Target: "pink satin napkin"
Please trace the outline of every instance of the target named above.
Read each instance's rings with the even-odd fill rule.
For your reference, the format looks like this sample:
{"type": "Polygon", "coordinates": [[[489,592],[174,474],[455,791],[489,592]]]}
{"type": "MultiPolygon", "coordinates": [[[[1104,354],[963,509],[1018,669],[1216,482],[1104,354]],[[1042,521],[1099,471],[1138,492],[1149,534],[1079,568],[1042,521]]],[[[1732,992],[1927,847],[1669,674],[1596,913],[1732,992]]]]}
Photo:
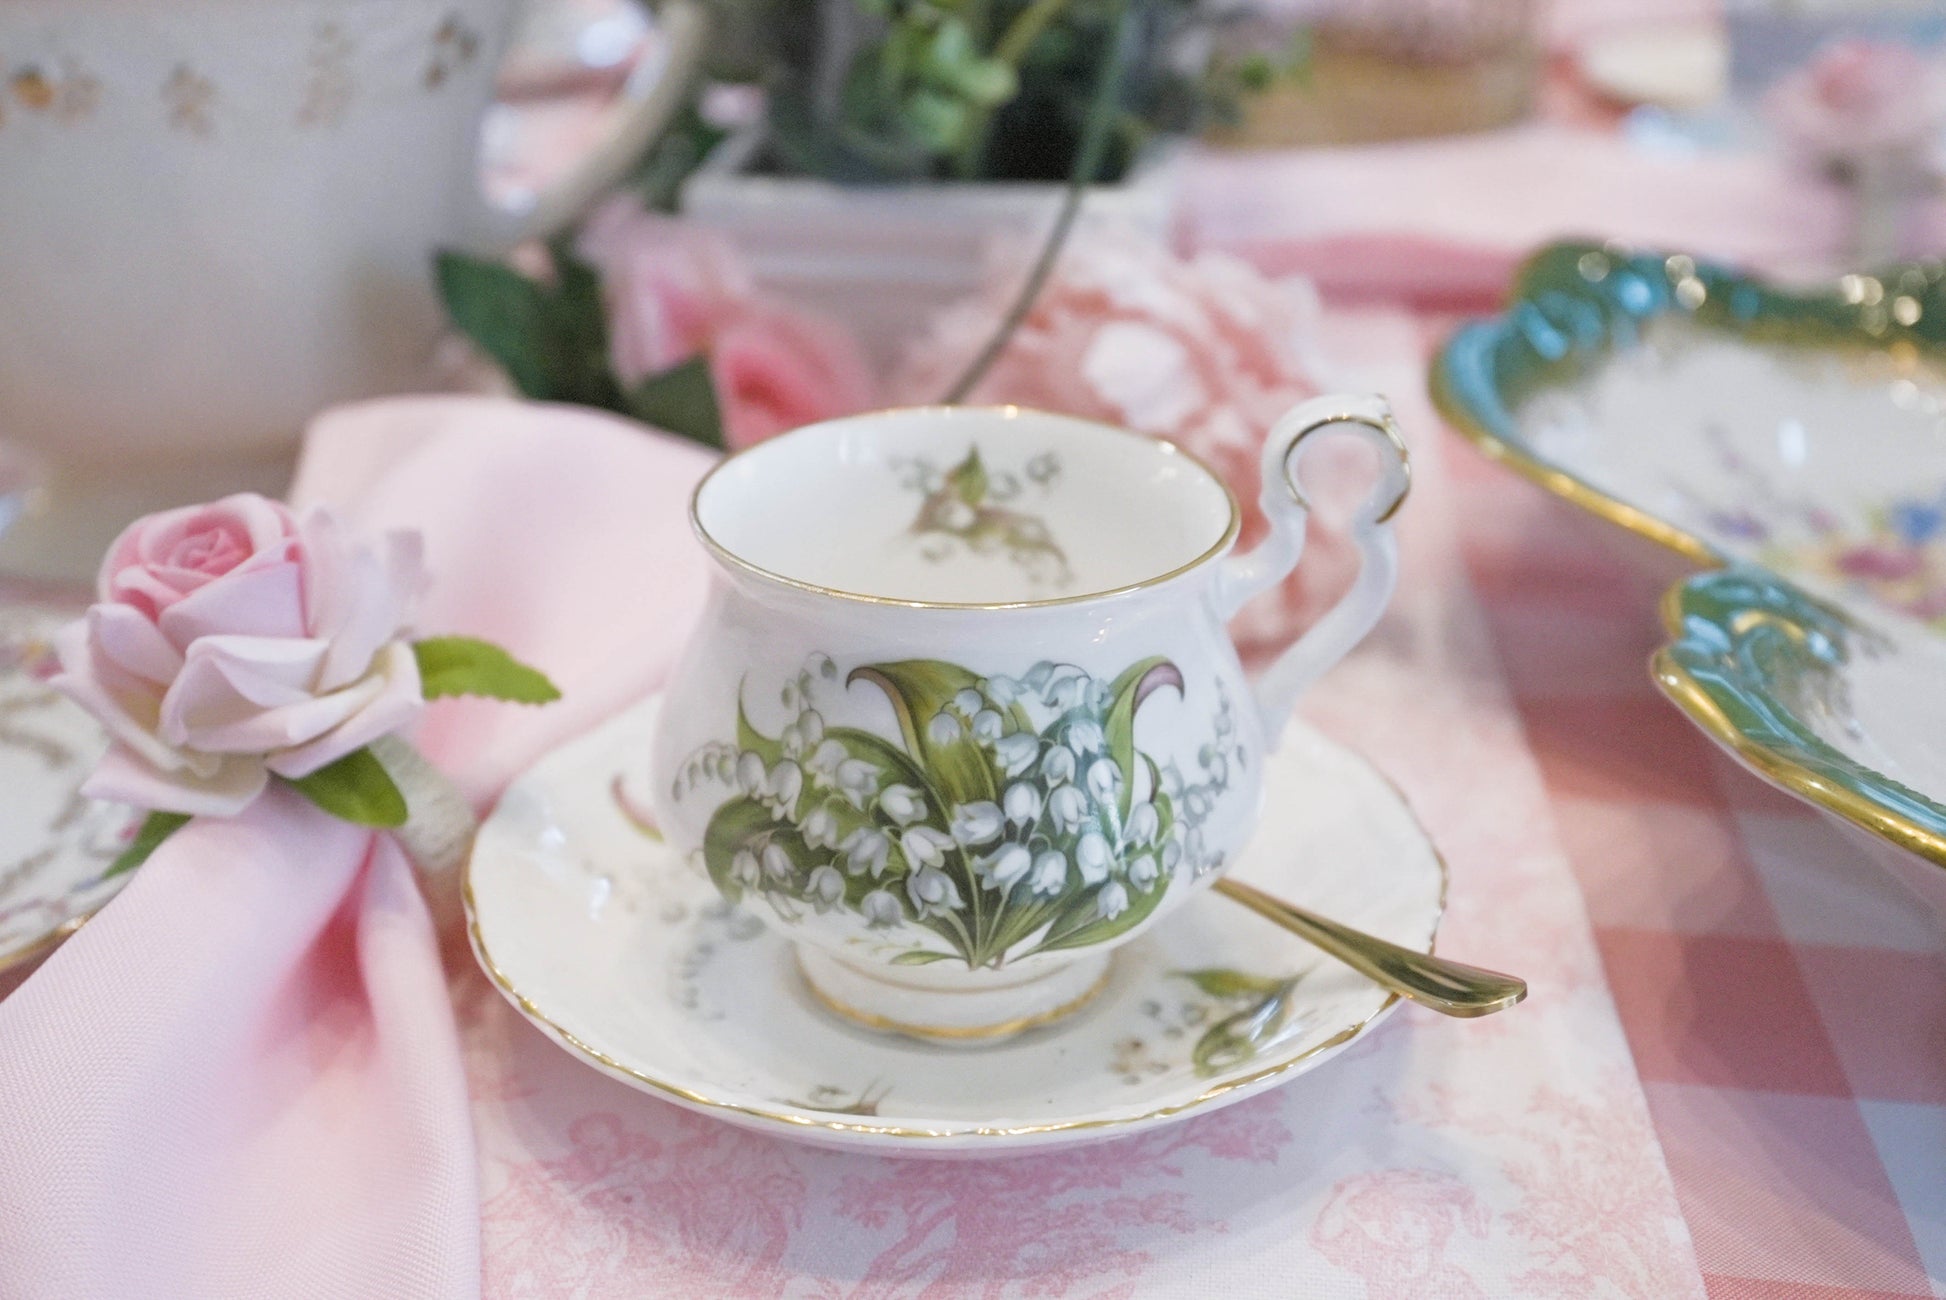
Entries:
{"type": "MultiPolygon", "coordinates": [[[[273,791],[232,822],[197,821],[167,842],[111,904],[0,1005],[0,1297],[461,1297],[480,1291],[480,1200],[471,1113],[435,926],[406,858],[389,837],[337,822],[287,791],[273,791]]],[[[545,751],[655,686],[700,604],[703,571],[686,525],[686,496],[710,460],[704,452],[596,412],[478,397],[400,398],[335,410],[312,426],[293,502],[332,504],[351,527],[423,529],[432,582],[415,631],[487,637],[550,674],[566,698],[540,710],[464,700],[433,703],[414,739],[482,810],[509,778],[545,751]]]]}

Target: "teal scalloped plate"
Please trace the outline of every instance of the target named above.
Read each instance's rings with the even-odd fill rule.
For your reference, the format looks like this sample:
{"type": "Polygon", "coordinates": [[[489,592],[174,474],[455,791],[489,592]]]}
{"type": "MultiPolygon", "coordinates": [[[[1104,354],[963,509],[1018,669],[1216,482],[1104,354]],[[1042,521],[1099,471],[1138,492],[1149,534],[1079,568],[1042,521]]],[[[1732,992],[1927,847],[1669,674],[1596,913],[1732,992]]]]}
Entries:
{"type": "Polygon", "coordinates": [[[1658,685],[1704,730],[1757,774],[1893,848],[1900,874],[1945,909],[1946,902],[1946,666],[1946,265],[1911,265],[1813,288],[1786,288],[1681,254],[1650,254],[1576,242],[1546,247],[1524,266],[1502,314],[1460,327],[1435,358],[1431,391],[1442,413],[1489,455],[1578,506],[1702,564],[1734,566],[1679,583],[1664,603],[1671,640],[1652,665],[1658,685]]]}

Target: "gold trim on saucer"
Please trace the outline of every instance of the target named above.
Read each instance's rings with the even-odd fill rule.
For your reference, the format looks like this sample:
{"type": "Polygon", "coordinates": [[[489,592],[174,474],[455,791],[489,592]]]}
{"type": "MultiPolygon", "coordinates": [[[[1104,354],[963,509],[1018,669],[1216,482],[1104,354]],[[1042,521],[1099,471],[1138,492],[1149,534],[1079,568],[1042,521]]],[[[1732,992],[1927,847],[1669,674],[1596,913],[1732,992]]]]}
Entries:
{"type": "MultiPolygon", "coordinates": [[[[793,1128],[907,1139],[1002,1139],[1053,1133],[1124,1127],[1172,1117],[1201,1107],[1228,1094],[1273,1080],[1311,1059],[1353,1041],[1402,999],[1392,993],[1368,1016],[1294,1056],[1208,1088],[1188,1100],[1130,1116],[1005,1127],[985,1126],[933,1129],[812,1117],[723,1099],[655,1077],[624,1064],[586,1042],[555,1021],[504,972],[488,948],[482,933],[473,885],[473,860],[470,855],[462,871],[461,887],[469,940],[481,967],[498,990],[532,1022],[540,1026],[563,1047],[607,1073],[633,1081],[649,1090],[702,1109],[723,1111],[793,1128]]],[[[1427,952],[1433,951],[1448,899],[1451,870],[1397,784],[1366,759],[1352,755],[1391,790],[1430,850],[1439,874],[1439,890],[1427,952]]]]}
{"type": "Polygon", "coordinates": [[[897,1033],[922,1039],[936,1039],[973,1042],[1000,1039],[1059,1021],[1092,1003],[1107,988],[1112,972],[1112,961],[1094,983],[1075,998],[1046,1010],[989,1025],[971,1026],[928,1026],[913,1024],[850,1006],[821,988],[804,967],[800,950],[796,959],[799,976],[805,988],[818,1003],[837,1016],[873,1030],[897,1033]]]}

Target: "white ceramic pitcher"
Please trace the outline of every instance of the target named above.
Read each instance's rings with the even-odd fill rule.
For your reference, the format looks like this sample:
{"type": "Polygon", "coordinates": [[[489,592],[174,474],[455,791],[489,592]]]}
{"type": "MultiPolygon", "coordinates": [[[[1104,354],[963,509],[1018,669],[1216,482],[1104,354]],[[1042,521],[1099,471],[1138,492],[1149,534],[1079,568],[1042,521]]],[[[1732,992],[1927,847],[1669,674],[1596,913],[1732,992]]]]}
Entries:
{"type": "Polygon", "coordinates": [[[280,488],[303,423],[326,404],[422,385],[442,317],[431,287],[431,258],[440,246],[500,247],[559,228],[630,163],[672,114],[703,39],[696,0],[667,0],[657,6],[658,53],[632,76],[618,123],[602,145],[524,213],[493,208],[481,195],[478,131],[520,0],[9,0],[0,6],[0,438],[35,452],[53,474],[44,515],[24,517],[1,542],[9,568],[56,576],[88,572],[114,528],[136,513],[241,486],[280,488]]]}

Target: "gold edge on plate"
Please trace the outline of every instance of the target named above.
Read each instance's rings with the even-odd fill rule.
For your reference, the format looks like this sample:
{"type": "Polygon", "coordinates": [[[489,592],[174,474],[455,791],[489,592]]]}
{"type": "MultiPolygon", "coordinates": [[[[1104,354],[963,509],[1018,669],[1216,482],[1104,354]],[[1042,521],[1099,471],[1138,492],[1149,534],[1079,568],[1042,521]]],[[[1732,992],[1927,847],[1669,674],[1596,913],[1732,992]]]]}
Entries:
{"type": "Polygon", "coordinates": [[[1651,675],[1662,693],[1708,736],[1765,779],[1808,802],[1936,866],[1946,869],[1946,841],[1873,799],[1836,784],[1764,744],[1753,741],[1711,699],[1705,688],[1677,663],[1666,645],[1651,657],[1651,675]]]}
{"type": "Polygon", "coordinates": [[[1706,568],[1723,566],[1725,557],[1703,539],[1600,490],[1572,474],[1537,457],[1523,447],[1500,436],[1475,419],[1465,405],[1449,391],[1440,369],[1435,366],[1429,388],[1430,399],[1441,418],[1491,459],[1506,466],[1561,499],[1706,568]]]}
{"type": "MultiPolygon", "coordinates": [[[[1835,786],[1811,770],[1744,735],[1664,649],[1651,656],[1650,674],[1665,696],[1709,736],[1770,782],[1896,846],[1946,869],[1946,841],[1859,793],[1835,786]]],[[[1437,413],[1485,454],[1562,500],[1710,570],[1726,566],[1726,558],[1701,538],[1603,492],[1570,473],[1541,460],[1482,425],[1448,389],[1437,366],[1428,389],[1437,413]]],[[[1670,637],[1680,635],[1680,615],[1674,612],[1683,584],[1680,580],[1664,593],[1662,618],[1670,637]]]]}
{"type": "Polygon", "coordinates": [[[48,955],[65,942],[112,900],[113,893],[110,898],[80,914],[71,916],[52,929],[11,948],[0,951],[0,975],[4,975],[18,968],[48,955]]]}
{"type": "MultiPolygon", "coordinates": [[[[545,1028],[562,1046],[604,1070],[691,1105],[738,1114],[799,1129],[815,1129],[873,1137],[924,1139],[997,1139],[1138,1125],[1171,1117],[1201,1107],[1232,1092],[1264,1083],[1359,1037],[1402,999],[1391,992],[1371,1014],[1294,1056],[1208,1088],[1193,1098],[1136,1115],[1022,1126],[925,1129],[821,1119],[722,1100],[646,1074],[611,1058],[553,1020],[505,974],[485,942],[473,886],[473,857],[470,853],[462,868],[461,890],[469,938],[478,962],[496,988],[526,1017],[545,1028]]],[[[1447,904],[1450,885],[1450,868],[1402,791],[1390,777],[1348,748],[1346,752],[1390,789],[1432,854],[1439,876],[1439,891],[1426,952],[1433,953],[1447,904]]]]}

